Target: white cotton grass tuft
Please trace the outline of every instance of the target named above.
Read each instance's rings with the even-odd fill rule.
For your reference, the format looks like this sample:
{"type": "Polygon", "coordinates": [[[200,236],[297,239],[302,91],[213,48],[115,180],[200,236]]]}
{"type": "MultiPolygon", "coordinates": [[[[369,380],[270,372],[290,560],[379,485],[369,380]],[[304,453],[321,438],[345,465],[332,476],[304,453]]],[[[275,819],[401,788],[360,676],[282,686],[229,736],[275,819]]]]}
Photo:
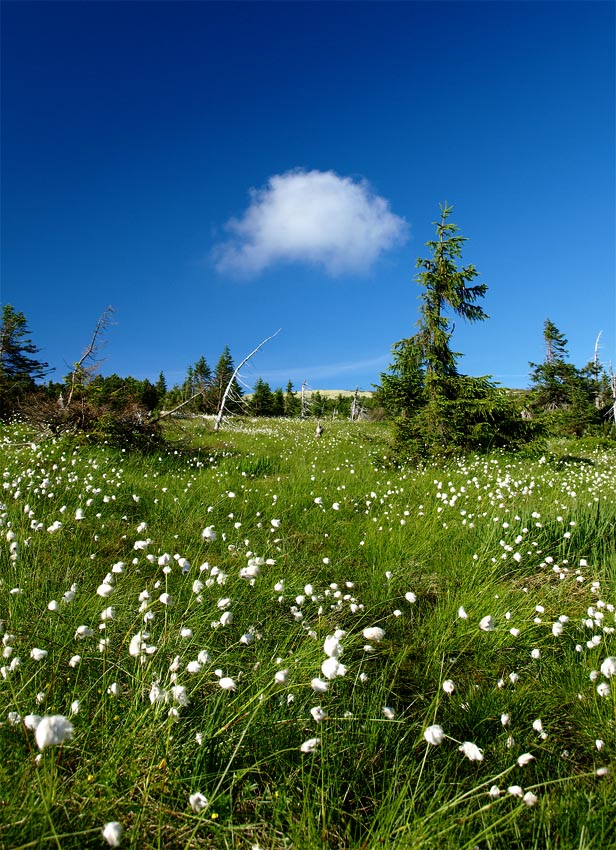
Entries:
{"type": "Polygon", "coordinates": [[[321,738],[310,738],[305,741],[301,744],[300,749],[302,753],[313,753],[321,743],[321,738]]]}
{"type": "Polygon", "coordinates": [[[209,806],[209,802],[207,798],[200,792],[195,792],[189,796],[189,803],[192,809],[197,813],[209,806]]]}
{"type": "Polygon", "coordinates": [[[310,713],[315,722],[319,723],[326,719],[328,715],[326,711],[320,706],[314,706],[310,711],[310,713]]]}
{"type": "Polygon", "coordinates": [[[236,682],[230,677],[221,677],[219,680],[219,685],[223,690],[232,691],[236,691],[236,682]]]}
{"type": "Polygon", "coordinates": [[[40,661],[44,660],[48,657],[48,652],[49,651],[35,647],[30,651],[30,656],[33,660],[40,661]]]}
{"type": "Polygon", "coordinates": [[[42,717],[37,725],[35,734],[37,745],[41,751],[46,747],[58,745],[71,738],[73,734],[74,728],[72,724],[67,718],[62,715],[50,715],[42,717]]]}
{"type": "Polygon", "coordinates": [[[379,627],[369,627],[364,629],[362,633],[364,638],[365,639],[371,641],[378,642],[382,641],[385,635],[385,631],[379,627]]]}
{"type": "Polygon", "coordinates": [[[441,726],[437,724],[433,724],[424,730],[423,736],[427,743],[434,746],[440,745],[445,737],[444,732],[441,726]]]}
{"type": "Polygon", "coordinates": [[[107,844],[112,847],[119,847],[123,829],[121,824],[116,821],[106,823],[102,830],[102,835],[107,844]]]}
{"type": "Polygon", "coordinates": [[[483,755],[483,751],[473,743],[468,741],[463,743],[458,749],[471,761],[482,761],[484,757],[483,755]]]}
{"type": "Polygon", "coordinates": [[[489,632],[495,630],[495,625],[493,617],[491,615],[487,615],[482,618],[479,623],[479,627],[482,631],[489,632]]]}
{"type": "Polygon", "coordinates": [[[455,684],[452,679],[447,679],[443,681],[442,687],[444,692],[450,695],[455,691],[455,684]]]}

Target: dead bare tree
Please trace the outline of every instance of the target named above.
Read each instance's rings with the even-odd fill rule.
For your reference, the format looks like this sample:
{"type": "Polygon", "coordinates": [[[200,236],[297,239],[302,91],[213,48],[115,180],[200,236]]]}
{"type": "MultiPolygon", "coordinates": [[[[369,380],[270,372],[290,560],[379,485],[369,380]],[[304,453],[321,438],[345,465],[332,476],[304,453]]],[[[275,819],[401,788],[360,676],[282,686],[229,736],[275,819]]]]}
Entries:
{"type": "Polygon", "coordinates": [[[63,403],[67,409],[70,405],[76,388],[85,384],[93,377],[100,367],[102,360],[99,356],[100,349],[104,343],[102,337],[105,331],[112,323],[114,308],[110,305],[103,311],[98,320],[90,341],[79,360],[75,363],[69,378],[69,388],[67,400],[63,403]]]}
{"type": "Polygon", "coordinates": [[[252,351],[240,363],[235,369],[228,383],[222,398],[219,410],[216,417],[214,428],[215,432],[219,430],[223,419],[226,401],[236,377],[243,366],[269,341],[279,334],[282,329],[278,329],[276,332],[265,339],[252,351]]]}
{"type": "Polygon", "coordinates": [[[305,379],[302,384],[301,391],[301,411],[300,415],[301,419],[305,419],[307,415],[308,409],[307,399],[306,394],[307,381],[305,379]]]}

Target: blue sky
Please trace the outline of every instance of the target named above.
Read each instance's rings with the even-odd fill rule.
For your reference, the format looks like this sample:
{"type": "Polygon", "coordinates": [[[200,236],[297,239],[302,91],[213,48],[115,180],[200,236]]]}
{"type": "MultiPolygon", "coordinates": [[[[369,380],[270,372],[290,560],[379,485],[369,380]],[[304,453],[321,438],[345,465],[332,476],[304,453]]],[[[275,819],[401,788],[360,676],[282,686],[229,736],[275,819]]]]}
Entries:
{"type": "Polygon", "coordinates": [[[103,309],[113,304],[116,323],[108,330],[102,372],[155,380],[162,369],[170,385],[181,382],[188,366],[204,355],[212,367],[227,344],[237,363],[276,329],[283,329],[248,365],[242,374],[248,386],[261,376],[275,387],[305,381],[314,389],[370,389],[390,361],[391,344],[414,333],[419,306],[415,267],[445,200],[455,207],[451,218],[467,238],[462,262],[474,264],[489,289],[482,305],[491,319],[470,327],[458,319],[451,347],[464,353],[459,369],[471,375],[489,374],[507,386],[527,386],[529,362],[543,359],[542,326],[548,316],[568,338],[571,361],[581,366],[590,359],[600,330],[602,361],[616,360],[615,222],[615,4],[608,2],[125,2],[5,2],[1,3],[2,70],[1,301],[25,313],[34,340],[59,379],[80,355],[103,309]]]}

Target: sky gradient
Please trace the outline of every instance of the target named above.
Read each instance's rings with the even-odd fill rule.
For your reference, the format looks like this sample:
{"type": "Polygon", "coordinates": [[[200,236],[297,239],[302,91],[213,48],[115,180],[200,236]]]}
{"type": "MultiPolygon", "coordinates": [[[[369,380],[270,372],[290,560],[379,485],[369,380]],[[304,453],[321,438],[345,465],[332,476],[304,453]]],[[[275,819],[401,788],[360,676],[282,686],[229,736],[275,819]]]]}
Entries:
{"type": "Polygon", "coordinates": [[[226,344],[237,363],[276,329],[283,329],[241,373],[248,388],[261,376],[274,387],[306,380],[313,389],[370,389],[391,359],[391,344],[414,333],[419,307],[414,261],[425,254],[442,201],[454,205],[452,219],[467,238],[462,262],[475,265],[489,289],[482,305],[491,318],[478,326],[457,321],[451,347],[463,354],[459,369],[516,387],[528,385],[529,362],[543,360],[542,325],[548,316],[569,339],[570,359],[580,367],[590,359],[600,330],[602,362],[616,361],[615,3],[608,2],[124,2],[5,2],[1,3],[1,299],[26,315],[34,342],[60,379],[81,354],[103,309],[113,304],[116,323],[108,330],[102,372],[155,380],[162,369],[171,387],[202,354],[213,367],[226,344]]]}

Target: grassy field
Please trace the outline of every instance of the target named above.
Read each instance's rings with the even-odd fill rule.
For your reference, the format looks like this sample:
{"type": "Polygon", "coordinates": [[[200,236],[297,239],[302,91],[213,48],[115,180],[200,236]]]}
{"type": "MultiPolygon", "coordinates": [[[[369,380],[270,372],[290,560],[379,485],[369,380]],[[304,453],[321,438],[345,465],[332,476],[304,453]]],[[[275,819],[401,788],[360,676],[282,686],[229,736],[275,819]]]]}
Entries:
{"type": "Polygon", "coordinates": [[[537,458],[495,455],[415,468],[393,464],[386,423],[330,423],[316,440],[313,422],[249,420],[219,434],[199,420],[167,450],[148,457],[58,440],[40,440],[17,426],[0,431],[3,478],[0,512],[0,665],[0,846],[8,848],[233,848],[270,850],[324,848],[502,848],[508,850],[616,847],[614,765],[616,757],[616,451],[583,442],[555,445],[537,458]]]}

